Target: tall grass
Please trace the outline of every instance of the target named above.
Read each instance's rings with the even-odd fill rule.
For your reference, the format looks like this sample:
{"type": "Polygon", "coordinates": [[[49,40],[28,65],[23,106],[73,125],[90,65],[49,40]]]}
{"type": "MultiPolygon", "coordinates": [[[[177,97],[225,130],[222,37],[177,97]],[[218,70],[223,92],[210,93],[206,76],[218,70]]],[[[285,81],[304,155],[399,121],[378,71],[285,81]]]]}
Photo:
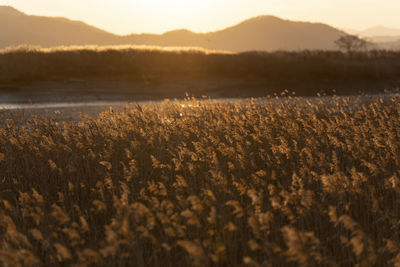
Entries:
{"type": "Polygon", "coordinates": [[[50,119],[34,119],[26,125],[17,125],[11,120],[3,121],[0,130],[0,266],[279,266],[383,266],[400,264],[400,205],[400,98],[396,96],[389,100],[381,99],[364,104],[352,104],[349,98],[320,99],[308,101],[297,98],[286,98],[279,101],[248,100],[240,102],[204,102],[191,99],[180,102],[167,101],[157,105],[130,106],[123,112],[108,111],[95,118],[83,116],[81,123],[57,122],[50,119]]]}

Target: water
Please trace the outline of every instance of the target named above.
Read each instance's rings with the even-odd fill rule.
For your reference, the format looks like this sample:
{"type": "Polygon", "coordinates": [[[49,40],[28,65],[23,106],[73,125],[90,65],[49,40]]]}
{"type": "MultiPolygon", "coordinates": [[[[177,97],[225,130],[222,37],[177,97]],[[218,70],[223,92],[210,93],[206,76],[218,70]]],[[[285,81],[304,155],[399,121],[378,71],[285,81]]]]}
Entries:
{"type": "Polygon", "coordinates": [[[100,106],[123,105],[139,103],[141,102],[138,102],[116,101],[94,101],[92,102],[54,102],[46,103],[48,102],[40,103],[0,103],[0,109],[12,110],[21,109],[37,109],[54,108],[58,108],[81,107],[93,107],[100,106]]]}
{"type": "MultiPolygon", "coordinates": [[[[0,110],[23,110],[28,109],[30,110],[39,109],[66,108],[93,107],[112,106],[119,105],[121,106],[131,104],[140,104],[159,103],[164,100],[149,101],[145,101],[95,101],[73,102],[52,102],[30,103],[20,103],[0,102],[0,110]]],[[[348,98],[356,103],[361,103],[368,99],[371,100],[380,98],[387,99],[399,95],[397,94],[390,93],[388,94],[381,94],[360,96],[340,97],[325,96],[319,97],[296,97],[291,100],[292,103],[308,101],[312,102],[316,104],[321,101],[333,104],[337,101],[343,101],[343,99],[348,98]]],[[[246,102],[251,99],[239,98],[224,98],[220,99],[205,99],[200,101],[222,102],[224,101],[235,102],[246,102]]],[[[286,98],[273,98],[269,99],[265,98],[256,98],[256,102],[263,103],[272,101],[276,104],[285,101],[286,98]]]]}
{"type": "MultiPolygon", "coordinates": [[[[110,106],[114,106],[118,105],[120,106],[132,104],[149,104],[154,103],[154,104],[163,102],[165,100],[142,100],[138,101],[92,101],[70,102],[50,102],[28,103],[0,102],[0,110],[7,110],[30,109],[43,109],[64,108],[95,107],[110,106]]],[[[222,99],[214,99],[210,100],[206,99],[199,99],[202,101],[235,101],[244,100],[244,98],[224,98],[222,99]]]]}

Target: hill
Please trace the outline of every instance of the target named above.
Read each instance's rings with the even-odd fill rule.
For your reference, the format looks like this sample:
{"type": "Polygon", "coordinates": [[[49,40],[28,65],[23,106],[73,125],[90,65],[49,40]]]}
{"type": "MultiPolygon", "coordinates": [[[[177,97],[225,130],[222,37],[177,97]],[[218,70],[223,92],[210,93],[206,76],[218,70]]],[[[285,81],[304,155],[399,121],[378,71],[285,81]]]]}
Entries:
{"type": "Polygon", "coordinates": [[[272,51],[279,50],[302,50],[309,49],[330,50],[335,49],[334,41],[344,33],[334,28],[324,24],[319,23],[297,22],[282,19],[272,16],[260,16],[245,21],[239,24],[219,31],[202,34],[198,34],[187,30],[179,30],[166,33],[162,35],[131,35],[127,37],[130,41],[130,43],[147,45],[170,46],[197,46],[214,50],[223,50],[235,52],[240,52],[254,50],[272,51]]]}
{"type": "Polygon", "coordinates": [[[380,49],[399,50],[400,48],[400,29],[394,28],[390,28],[383,26],[374,26],[364,30],[344,29],[345,33],[357,35],[363,38],[365,38],[374,43],[376,48],[380,49]]]}
{"type": "Polygon", "coordinates": [[[327,25],[319,23],[297,22],[282,19],[272,16],[261,16],[246,21],[235,26],[209,35],[210,42],[210,46],[215,46],[216,49],[220,49],[223,47],[229,47],[229,50],[237,51],[252,50],[265,50],[269,51],[276,50],[293,50],[316,49],[330,50],[335,48],[334,41],[344,33],[336,29],[327,25]]]}
{"type": "Polygon", "coordinates": [[[247,20],[237,25],[218,31],[206,33],[195,33],[185,29],[172,31],[162,34],[136,34],[121,36],[110,33],[81,22],[58,17],[47,17],[27,15],[9,6],[0,6],[0,48],[25,44],[47,47],[66,45],[114,45],[123,44],[169,46],[187,46],[202,47],[208,49],[236,52],[255,50],[273,51],[278,50],[300,50],[309,49],[330,50],[335,49],[334,42],[343,32],[325,24],[284,20],[273,16],[261,16],[247,20]]]}
{"type": "Polygon", "coordinates": [[[392,37],[396,37],[400,36],[400,29],[398,28],[390,28],[383,26],[375,26],[363,30],[349,29],[351,28],[342,29],[346,32],[350,34],[360,35],[361,37],[374,38],[384,37],[388,38],[392,37]]]}
{"type": "Polygon", "coordinates": [[[384,27],[385,26],[376,26],[367,29],[360,32],[360,35],[368,37],[381,36],[391,36],[393,37],[400,36],[400,29],[384,27]]]}
{"type": "Polygon", "coordinates": [[[47,47],[67,45],[88,45],[92,44],[101,45],[111,45],[120,43],[120,37],[89,25],[79,21],[73,21],[65,18],[57,17],[47,17],[27,15],[11,7],[5,6],[0,6],[0,48],[26,44],[47,47]]]}

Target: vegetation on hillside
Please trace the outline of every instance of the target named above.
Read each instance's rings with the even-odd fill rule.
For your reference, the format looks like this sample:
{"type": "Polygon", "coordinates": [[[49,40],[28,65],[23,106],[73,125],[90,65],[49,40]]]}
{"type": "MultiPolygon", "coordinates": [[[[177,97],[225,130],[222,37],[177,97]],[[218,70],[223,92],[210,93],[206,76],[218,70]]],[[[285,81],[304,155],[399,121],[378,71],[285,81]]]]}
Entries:
{"type": "MultiPolygon", "coordinates": [[[[11,120],[1,121],[0,134],[0,266],[274,266],[384,266],[400,264],[399,200],[400,196],[400,98],[396,96],[389,100],[380,99],[370,103],[350,104],[350,98],[309,100],[289,97],[273,101],[255,100],[209,103],[193,99],[180,102],[164,102],[158,105],[131,106],[121,113],[110,110],[98,118],[82,117],[81,123],[57,122],[50,119],[34,119],[26,125],[17,125],[11,120]]],[[[32,58],[53,59],[59,56],[64,60],[76,61],[71,51],[68,57],[62,53],[49,54],[31,53],[32,58]]],[[[116,51],[101,53],[86,50],[87,56],[122,57],[125,53],[116,51]]],[[[204,55],[181,53],[179,59],[194,57],[212,59],[204,55]]],[[[227,60],[241,59],[258,54],[225,56],[227,60]]],[[[159,54],[168,58],[169,54],[159,54]]]]}

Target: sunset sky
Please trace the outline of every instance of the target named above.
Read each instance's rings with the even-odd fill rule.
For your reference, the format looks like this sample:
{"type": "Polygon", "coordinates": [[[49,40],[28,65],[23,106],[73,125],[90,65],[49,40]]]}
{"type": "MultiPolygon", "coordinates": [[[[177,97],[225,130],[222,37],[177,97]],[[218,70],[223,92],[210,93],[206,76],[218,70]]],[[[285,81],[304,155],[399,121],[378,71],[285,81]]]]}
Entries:
{"type": "Polygon", "coordinates": [[[287,19],[329,23],[333,26],[343,28],[364,29],[372,26],[381,25],[389,27],[400,28],[400,19],[398,15],[400,8],[400,0],[111,0],[0,0],[0,5],[10,5],[28,14],[51,16],[61,16],[76,20],[81,20],[108,31],[120,34],[139,33],[145,32],[154,33],[161,33],[175,29],[186,28],[198,32],[204,32],[216,30],[231,26],[248,18],[263,14],[274,15],[287,19]]]}

